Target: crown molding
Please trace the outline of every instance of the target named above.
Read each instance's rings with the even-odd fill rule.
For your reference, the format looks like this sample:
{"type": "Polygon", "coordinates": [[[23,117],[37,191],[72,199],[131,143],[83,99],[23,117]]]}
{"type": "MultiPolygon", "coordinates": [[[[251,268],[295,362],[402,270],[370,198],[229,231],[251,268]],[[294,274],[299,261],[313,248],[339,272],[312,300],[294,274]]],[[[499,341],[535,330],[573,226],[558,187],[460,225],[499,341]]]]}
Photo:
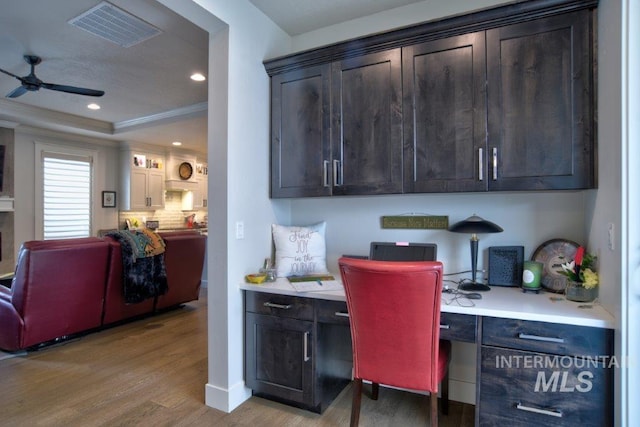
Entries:
{"type": "Polygon", "coordinates": [[[118,122],[114,123],[114,134],[117,134],[130,131],[152,126],[156,126],[162,124],[193,117],[198,117],[206,115],[208,110],[208,103],[205,102],[200,103],[163,112],[143,117],[118,122]]]}
{"type": "Polygon", "coordinates": [[[109,122],[93,119],[24,104],[4,99],[0,99],[0,120],[14,122],[26,125],[70,132],[81,130],[106,135],[113,135],[113,125],[109,122]]]}

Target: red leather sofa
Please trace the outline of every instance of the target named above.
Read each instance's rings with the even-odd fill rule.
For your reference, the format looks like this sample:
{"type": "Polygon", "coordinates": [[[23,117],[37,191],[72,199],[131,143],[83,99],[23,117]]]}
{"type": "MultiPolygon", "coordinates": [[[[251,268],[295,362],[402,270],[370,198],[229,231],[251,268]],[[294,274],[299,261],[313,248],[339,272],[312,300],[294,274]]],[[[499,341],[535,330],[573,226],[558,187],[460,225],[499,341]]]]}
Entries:
{"type": "Polygon", "coordinates": [[[196,232],[180,232],[176,233],[160,233],[165,242],[165,263],[169,290],[164,295],[135,304],[125,304],[122,292],[122,262],[120,244],[110,237],[25,242],[20,249],[14,278],[11,287],[0,286],[0,350],[15,351],[59,338],[95,329],[118,322],[151,313],[198,299],[205,253],[206,237],[196,232]]]}

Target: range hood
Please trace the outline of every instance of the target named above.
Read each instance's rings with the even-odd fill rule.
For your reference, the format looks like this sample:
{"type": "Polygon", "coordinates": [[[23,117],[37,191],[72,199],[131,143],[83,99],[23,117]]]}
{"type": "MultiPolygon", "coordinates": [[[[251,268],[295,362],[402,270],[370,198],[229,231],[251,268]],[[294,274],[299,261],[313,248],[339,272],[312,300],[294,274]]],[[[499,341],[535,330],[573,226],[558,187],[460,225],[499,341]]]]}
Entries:
{"type": "Polygon", "coordinates": [[[197,189],[198,182],[179,180],[165,180],[165,191],[178,191],[182,192],[187,191],[193,191],[197,189]]]}

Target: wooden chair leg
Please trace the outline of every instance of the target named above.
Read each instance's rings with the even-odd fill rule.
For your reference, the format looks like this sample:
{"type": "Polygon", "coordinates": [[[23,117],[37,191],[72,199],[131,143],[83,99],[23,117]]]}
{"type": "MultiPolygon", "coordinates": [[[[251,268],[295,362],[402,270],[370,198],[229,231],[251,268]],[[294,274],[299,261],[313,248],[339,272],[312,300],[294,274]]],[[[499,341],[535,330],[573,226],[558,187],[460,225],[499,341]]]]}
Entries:
{"type": "Polygon", "coordinates": [[[443,415],[448,415],[449,411],[449,374],[448,370],[442,381],[440,385],[441,387],[441,407],[443,415]]]}
{"type": "Polygon", "coordinates": [[[432,392],[431,394],[430,405],[430,426],[433,427],[437,427],[438,425],[438,400],[437,393],[432,392]]]}
{"type": "Polygon", "coordinates": [[[362,391],[362,379],[354,379],[353,387],[352,402],[351,418],[350,425],[352,427],[357,427],[359,423],[359,418],[361,401],[362,391]]]}
{"type": "Polygon", "coordinates": [[[373,383],[372,381],[372,390],[371,399],[374,400],[378,400],[379,392],[379,383],[373,383]]]}

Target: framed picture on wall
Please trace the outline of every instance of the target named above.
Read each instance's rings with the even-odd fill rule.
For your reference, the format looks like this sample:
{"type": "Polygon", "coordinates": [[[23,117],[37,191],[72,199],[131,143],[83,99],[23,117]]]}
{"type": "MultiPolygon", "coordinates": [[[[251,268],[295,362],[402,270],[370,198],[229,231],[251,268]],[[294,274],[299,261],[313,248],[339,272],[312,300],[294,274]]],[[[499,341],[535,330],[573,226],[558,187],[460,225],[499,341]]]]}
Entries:
{"type": "Polygon", "coordinates": [[[114,191],[102,191],[102,207],[107,208],[115,208],[116,206],[116,192],[114,191]]]}

